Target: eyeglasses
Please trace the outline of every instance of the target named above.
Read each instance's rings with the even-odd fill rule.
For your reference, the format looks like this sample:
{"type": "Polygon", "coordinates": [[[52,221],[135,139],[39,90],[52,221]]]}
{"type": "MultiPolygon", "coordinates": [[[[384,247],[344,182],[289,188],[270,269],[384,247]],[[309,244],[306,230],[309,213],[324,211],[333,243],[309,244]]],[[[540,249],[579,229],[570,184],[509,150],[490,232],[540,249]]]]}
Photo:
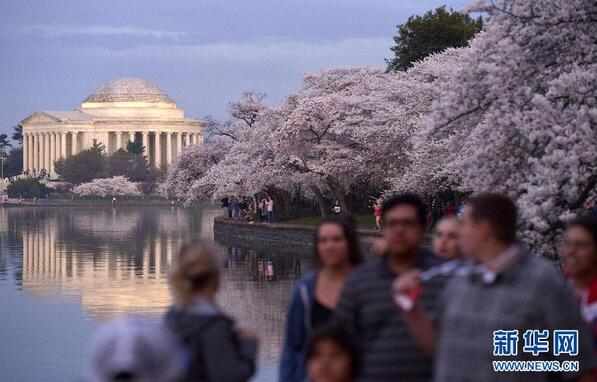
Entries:
{"type": "Polygon", "coordinates": [[[400,228],[411,229],[418,228],[420,225],[419,221],[415,219],[390,219],[384,222],[384,227],[390,229],[400,228]]]}

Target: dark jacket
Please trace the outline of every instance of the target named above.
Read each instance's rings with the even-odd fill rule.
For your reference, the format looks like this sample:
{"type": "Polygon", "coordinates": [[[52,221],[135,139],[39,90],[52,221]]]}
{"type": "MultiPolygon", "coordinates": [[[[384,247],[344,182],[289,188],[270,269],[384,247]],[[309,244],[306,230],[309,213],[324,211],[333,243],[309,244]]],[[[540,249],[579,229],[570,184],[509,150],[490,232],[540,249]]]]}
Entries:
{"type": "Polygon", "coordinates": [[[241,339],[236,334],[234,321],[223,313],[214,303],[204,300],[199,300],[196,304],[186,307],[172,306],[165,316],[166,326],[177,335],[189,353],[190,357],[186,382],[241,382],[246,381],[255,373],[255,363],[257,351],[257,343],[251,340],[241,339]]]}
{"type": "Polygon", "coordinates": [[[312,272],[303,276],[295,285],[292,292],[292,296],[287,315],[287,322],[286,331],[279,372],[279,382],[304,382],[306,378],[304,354],[307,340],[311,331],[311,313],[314,300],[315,285],[317,277],[317,272],[312,272]]]}

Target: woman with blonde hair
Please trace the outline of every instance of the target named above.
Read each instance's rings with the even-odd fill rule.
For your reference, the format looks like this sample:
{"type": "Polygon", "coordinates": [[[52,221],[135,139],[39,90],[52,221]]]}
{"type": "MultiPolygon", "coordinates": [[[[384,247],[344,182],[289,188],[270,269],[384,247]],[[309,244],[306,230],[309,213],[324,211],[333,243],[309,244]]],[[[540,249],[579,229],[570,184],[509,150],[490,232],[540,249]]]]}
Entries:
{"type": "Polygon", "coordinates": [[[246,381],[254,374],[257,350],[257,336],[247,331],[237,330],[233,319],[226,315],[215,301],[220,281],[220,270],[217,250],[213,245],[203,242],[194,242],[181,248],[170,272],[170,285],[176,302],[166,314],[165,321],[168,328],[177,335],[189,353],[189,364],[186,381],[223,381],[227,382],[246,381]]]}

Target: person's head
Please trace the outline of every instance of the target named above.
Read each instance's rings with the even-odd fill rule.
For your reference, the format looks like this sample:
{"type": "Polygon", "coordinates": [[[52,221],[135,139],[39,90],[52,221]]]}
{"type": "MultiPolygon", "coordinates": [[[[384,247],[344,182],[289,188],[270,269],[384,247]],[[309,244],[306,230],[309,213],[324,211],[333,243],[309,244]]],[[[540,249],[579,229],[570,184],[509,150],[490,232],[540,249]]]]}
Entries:
{"type": "Polygon", "coordinates": [[[324,267],[338,268],[348,265],[356,265],[362,262],[362,257],[359,244],[358,235],[352,221],[347,218],[339,216],[330,216],[321,220],[316,229],[315,234],[315,244],[314,249],[315,261],[319,266],[324,267]]]}
{"type": "Polygon", "coordinates": [[[192,303],[198,295],[208,298],[213,298],[219,287],[220,269],[219,271],[218,253],[215,247],[211,243],[197,241],[183,246],[174,260],[172,268],[170,272],[170,283],[172,291],[176,300],[183,305],[187,305],[192,303]]]}
{"type": "Polygon", "coordinates": [[[91,343],[89,362],[82,379],[87,382],[151,382],[178,381],[184,373],[184,353],[178,341],[167,329],[157,322],[136,318],[126,318],[110,322],[100,327],[94,336],[91,343]]]}
{"type": "Polygon", "coordinates": [[[483,193],[468,199],[467,206],[462,216],[462,220],[460,226],[460,245],[462,250],[465,255],[475,257],[486,247],[499,245],[504,246],[513,244],[516,240],[517,210],[516,206],[512,200],[505,195],[493,193],[483,193]]]}
{"type": "Polygon", "coordinates": [[[567,227],[561,251],[561,256],[564,263],[564,268],[566,272],[573,277],[593,276],[597,270],[597,218],[587,216],[583,216],[575,219],[570,222],[567,227]]]}
{"type": "Polygon", "coordinates": [[[335,320],[322,325],[314,330],[308,342],[306,353],[306,365],[309,381],[314,382],[347,382],[354,381],[360,369],[360,361],[358,349],[352,333],[335,320]]]}
{"type": "Polygon", "coordinates": [[[391,255],[411,254],[419,251],[426,231],[426,206],[422,199],[416,195],[407,193],[393,196],[384,201],[381,208],[382,220],[382,231],[387,247],[387,253],[391,255]]]}
{"type": "Polygon", "coordinates": [[[459,243],[459,219],[453,215],[448,215],[440,220],[437,224],[433,236],[433,249],[436,255],[449,260],[457,258],[461,256],[461,253],[459,243]]]}

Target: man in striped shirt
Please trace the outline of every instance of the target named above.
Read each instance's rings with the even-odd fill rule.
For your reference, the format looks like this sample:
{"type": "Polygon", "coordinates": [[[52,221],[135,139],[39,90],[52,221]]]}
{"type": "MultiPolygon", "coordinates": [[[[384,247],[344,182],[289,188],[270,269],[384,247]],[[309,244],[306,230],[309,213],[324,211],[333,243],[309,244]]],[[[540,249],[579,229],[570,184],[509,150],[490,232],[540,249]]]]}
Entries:
{"type": "MultiPolygon", "coordinates": [[[[432,370],[432,359],[420,348],[412,337],[393,301],[391,289],[393,280],[400,274],[415,268],[426,269],[438,265],[441,261],[431,253],[422,249],[426,226],[426,209],[424,203],[417,195],[403,194],[388,199],[382,206],[382,232],[386,250],[384,256],[363,265],[354,270],[346,282],[337,309],[337,317],[356,333],[362,357],[362,366],[358,382],[406,382],[430,381],[432,370]]],[[[437,297],[444,282],[443,278],[439,277],[431,280],[425,284],[419,300],[431,314],[435,311],[437,297]]]]}

